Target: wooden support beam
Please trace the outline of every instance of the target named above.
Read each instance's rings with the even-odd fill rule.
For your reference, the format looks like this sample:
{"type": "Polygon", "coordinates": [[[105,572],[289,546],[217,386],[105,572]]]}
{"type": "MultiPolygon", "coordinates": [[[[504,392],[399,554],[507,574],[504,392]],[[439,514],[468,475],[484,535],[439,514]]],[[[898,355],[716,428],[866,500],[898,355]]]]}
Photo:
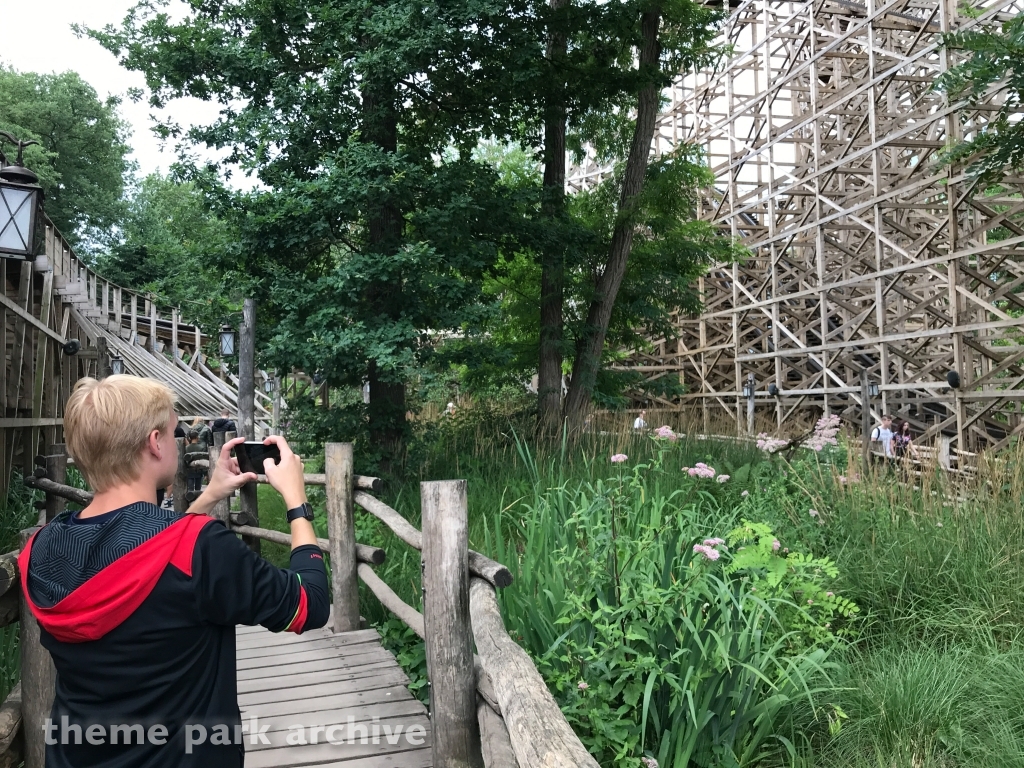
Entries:
{"type": "MultiPolygon", "coordinates": [[[[25,768],[45,768],[44,721],[51,715],[56,674],[49,652],[40,643],[40,626],[25,601],[25,595],[21,593],[20,616],[20,642],[22,701],[22,713],[25,737],[25,768]]],[[[30,528],[21,532],[20,547],[24,548],[29,539],[39,528],[30,528]]]]}
{"type": "Polygon", "coordinates": [[[334,633],[359,630],[359,608],[352,483],[353,471],[353,446],[349,443],[326,443],[325,448],[326,489],[333,597],[334,633]]]}
{"type": "Polygon", "coordinates": [[[476,714],[476,693],[469,608],[468,507],[466,496],[466,480],[421,482],[421,496],[423,527],[423,597],[427,671],[430,681],[433,763],[438,768],[483,768],[479,727],[476,714]]]}

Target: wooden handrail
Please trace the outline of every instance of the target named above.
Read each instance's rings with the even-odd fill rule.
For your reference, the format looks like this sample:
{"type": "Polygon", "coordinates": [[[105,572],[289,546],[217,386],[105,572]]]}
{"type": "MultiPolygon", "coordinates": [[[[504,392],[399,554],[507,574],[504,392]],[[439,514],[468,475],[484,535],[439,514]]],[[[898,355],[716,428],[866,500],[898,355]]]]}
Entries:
{"type": "MultiPolygon", "coordinates": [[[[422,550],[422,534],[399,513],[388,505],[364,492],[356,492],[354,502],[387,525],[397,537],[417,550],[422,550]]],[[[497,588],[503,588],[511,585],[513,578],[507,567],[477,552],[469,550],[469,565],[471,573],[487,581],[497,588]]]]}
{"type": "MultiPolygon", "coordinates": [[[[245,525],[238,525],[232,522],[230,528],[234,531],[242,535],[253,537],[287,546],[291,546],[291,538],[289,534],[273,530],[245,525]]],[[[357,543],[356,548],[357,559],[361,564],[378,565],[385,563],[386,555],[384,550],[380,548],[357,543]]],[[[322,550],[329,551],[329,540],[318,537],[317,542],[322,550]]]]}

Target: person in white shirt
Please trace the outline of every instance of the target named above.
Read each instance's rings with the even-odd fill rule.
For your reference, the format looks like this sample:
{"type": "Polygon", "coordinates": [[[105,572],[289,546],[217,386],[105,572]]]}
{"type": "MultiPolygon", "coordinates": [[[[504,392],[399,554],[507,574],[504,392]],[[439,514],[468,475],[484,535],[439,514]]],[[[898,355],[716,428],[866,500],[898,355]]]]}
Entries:
{"type": "Polygon", "coordinates": [[[881,419],[881,423],[872,430],[870,438],[872,443],[880,443],[883,450],[886,461],[891,463],[894,458],[893,446],[892,417],[888,415],[883,415],[881,419]]]}
{"type": "Polygon", "coordinates": [[[641,410],[638,416],[633,423],[633,430],[641,430],[646,428],[647,424],[645,420],[646,410],[641,410]]]}

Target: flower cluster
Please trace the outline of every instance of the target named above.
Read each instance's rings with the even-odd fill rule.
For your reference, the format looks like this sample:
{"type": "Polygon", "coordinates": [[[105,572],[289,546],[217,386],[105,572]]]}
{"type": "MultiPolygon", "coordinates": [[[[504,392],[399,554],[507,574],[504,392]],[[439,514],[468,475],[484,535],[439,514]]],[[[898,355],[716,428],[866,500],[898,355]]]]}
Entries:
{"type": "Polygon", "coordinates": [[[702,462],[698,462],[693,468],[683,468],[691,477],[695,477],[711,479],[715,477],[716,473],[715,469],[702,462]]]}
{"type": "Polygon", "coordinates": [[[756,445],[759,449],[771,454],[776,452],[789,445],[789,441],[773,437],[765,433],[759,433],[756,445]]]}
{"type": "Polygon", "coordinates": [[[718,483],[723,483],[727,482],[730,478],[730,475],[726,474],[720,474],[716,479],[718,483]]]}
{"type": "Polygon", "coordinates": [[[714,561],[719,559],[721,554],[716,548],[697,543],[693,548],[694,553],[702,554],[707,560],[714,561]]]}
{"type": "Polygon", "coordinates": [[[642,757],[641,760],[645,767],[646,768],[658,768],[658,763],[654,758],[648,757],[642,757]]]}
{"type": "Polygon", "coordinates": [[[658,428],[654,431],[654,438],[665,439],[670,441],[674,441],[678,439],[678,435],[667,424],[658,428]]]}
{"type": "Polygon", "coordinates": [[[610,457],[610,461],[613,463],[622,463],[628,460],[628,456],[620,453],[621,454],[615,454],[610,457]]]}
{"type": "Polygon", "coordinates": [[[719,547],[726,548],[724,539],[717,537],[705,539],[702,543],[693,545],[693,553],[700,554],[706,559],[710,561],[714,561],[719,559],[721,554],[719,547]]]}
{"type": "Polygon", "coordinates": [[[815,426],[814,434],[804,442],[805,446],[819,452],[829,445],[838,445],[837,435],[841,426],[841,420],[839,415],[833,415],[819,419],[815,426]]]}

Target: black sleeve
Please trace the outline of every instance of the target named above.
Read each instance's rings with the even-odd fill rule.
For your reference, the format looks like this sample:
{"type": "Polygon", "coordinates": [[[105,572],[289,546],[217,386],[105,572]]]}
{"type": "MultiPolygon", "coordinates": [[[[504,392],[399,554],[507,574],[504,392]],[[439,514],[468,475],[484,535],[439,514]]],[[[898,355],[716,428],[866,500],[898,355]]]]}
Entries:
{"type": "Polygon", "coordinates": [[[193,561],[193,577],[200,616],[204,621],[222,625],[261,625],[276,632],[288,629],[299,632],[324,626],[328,621],[329,605],[327,581],[322,552],[316,545],[304,545],[292,551],[289,570],[278,568],[257,555],[219,521],[206,525],[197,540],[193,561]],[[304,601],[306,618],[301,621],[301,609],[304,601]]]}

